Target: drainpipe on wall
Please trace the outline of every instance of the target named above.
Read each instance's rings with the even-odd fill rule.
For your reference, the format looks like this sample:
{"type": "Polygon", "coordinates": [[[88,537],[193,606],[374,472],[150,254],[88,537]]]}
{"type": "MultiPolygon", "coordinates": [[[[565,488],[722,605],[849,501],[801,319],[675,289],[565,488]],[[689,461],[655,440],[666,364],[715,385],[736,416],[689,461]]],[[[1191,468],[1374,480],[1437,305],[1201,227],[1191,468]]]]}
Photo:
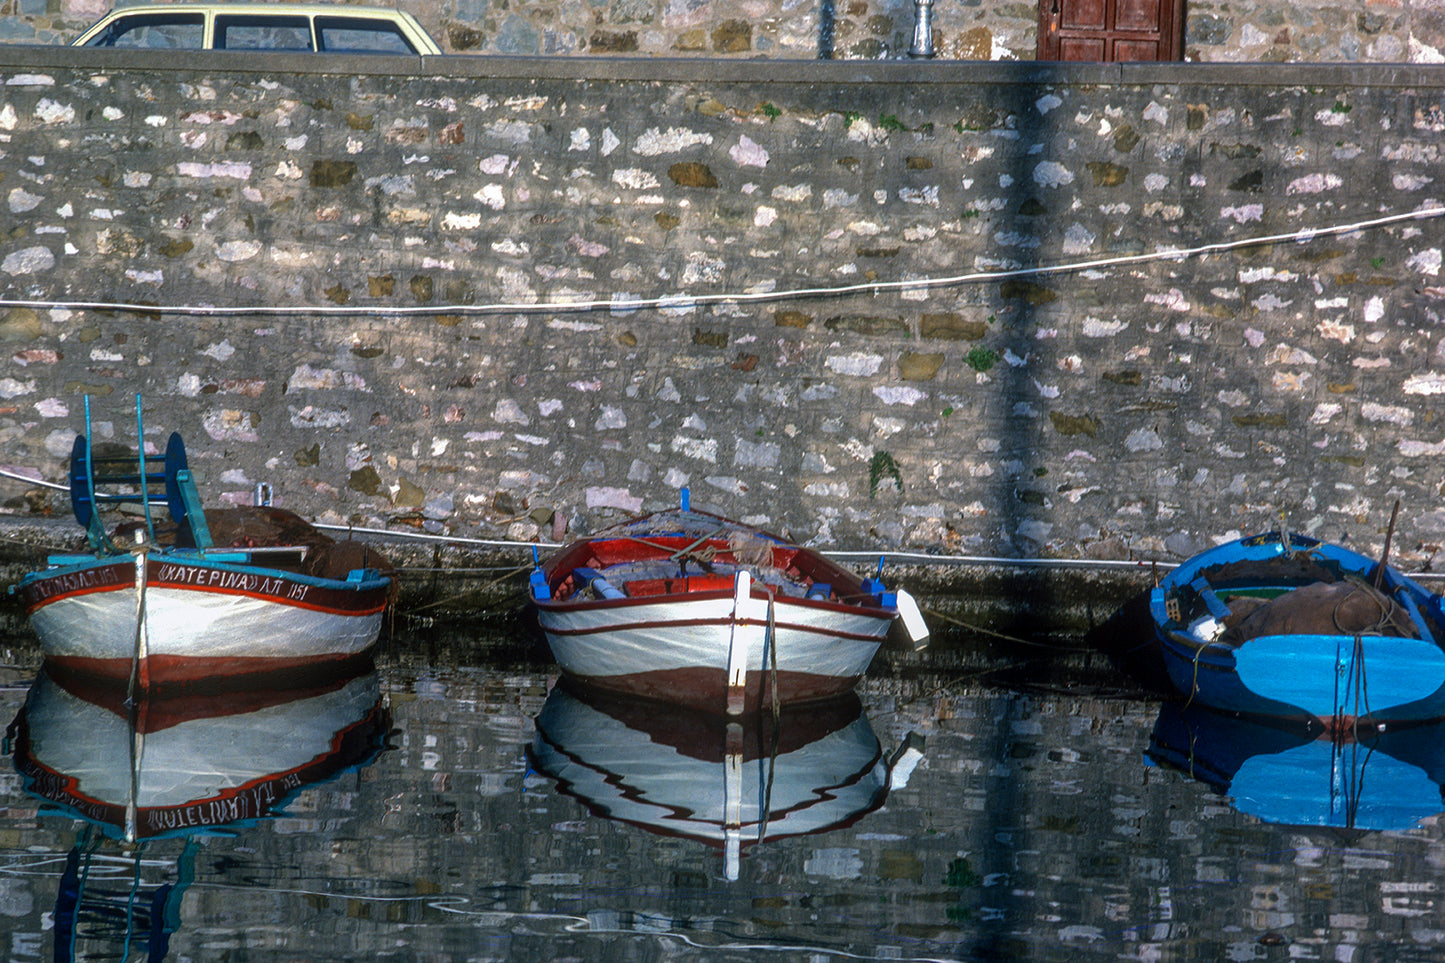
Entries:
{"type": "Polygon", "coordinates": [[[914,0],[915,20],[912,42],[908,56],[919,59],[929,59],[935,56],[932,34],[932,0],[914,0]]]}

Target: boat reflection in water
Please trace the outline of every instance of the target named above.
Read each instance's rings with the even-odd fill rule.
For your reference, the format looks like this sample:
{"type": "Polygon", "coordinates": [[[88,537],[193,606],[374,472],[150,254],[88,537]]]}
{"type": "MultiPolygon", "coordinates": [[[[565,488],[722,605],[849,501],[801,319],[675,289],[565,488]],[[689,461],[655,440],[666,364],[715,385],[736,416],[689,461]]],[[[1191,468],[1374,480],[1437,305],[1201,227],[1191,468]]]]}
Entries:
{"type": "Polygon", "coordinates": [[[127,707],[123,691],[62,684],[42,671],[7,734],[27,792],[45,802],[40,815],[81,820],[85,825],[68,855],[55,909],[55,961],[95,958],[163,960],[179,921],[179,903],[192,878],[195,841],[200,835],[235,832],[260,819],[283,815],[286,803],[305,788],[371,762],[384,748],[389,722],[375,671],[300,690],[267,690],[201,697],[145,698],[127,707]],[[184,840],[179,856],[154,856],[150,848],[170,839],[184,840]]]}
{"type": "Polygon", "coordinates": [[[726,878],[737,879],[742,849],[769,840],[819,833],[849,825],[882,805],[891,788],[901,787],[921,756],[922,738],[914,735],[887,757],[855,694],[808,707],[783,708],[778,718],[766,712],[728,718],[571,690],[564,681],[553,688],[535,722],[536,730],[530,752],[533,768],[555,780],[558,790],[577,799],[597,815],[656,833],[695,840],[722,849],[726,878]]]}
{"type": "Polygon", "coordinates": [[[1367,830],[1404,830],[1445,809],[1441,791],[1445,781],[1445,722],[1379,732],[1362,727],[1337,740],[1316,727],[1278,727],[1214,712],[1206,708],[1169,703],[1160,711],[1147,752],[1151,761],[1182,771],[1230,796],[1236,810],[1273,824],[1367,830]]]}

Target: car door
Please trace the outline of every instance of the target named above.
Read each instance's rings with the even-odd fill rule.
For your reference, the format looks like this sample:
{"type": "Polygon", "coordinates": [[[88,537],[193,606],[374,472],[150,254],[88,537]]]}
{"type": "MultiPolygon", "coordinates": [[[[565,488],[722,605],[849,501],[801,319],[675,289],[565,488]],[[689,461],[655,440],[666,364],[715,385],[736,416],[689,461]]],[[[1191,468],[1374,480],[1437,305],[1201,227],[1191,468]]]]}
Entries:
{"type": "Polygon", "coordinates": [[[240,14],[217,13],[214,18],[213,33],[213,48],[218,50],[289,51],[314,51],[310,20],[306,15],[240,14]]]}
{"type": "Polygon", "coordinates": [[[124,49],[204,49],[205,16],[198,12],[162,12],[138,13],[117,16],[101,31],[85,41],[84,46],[124,49]]]}

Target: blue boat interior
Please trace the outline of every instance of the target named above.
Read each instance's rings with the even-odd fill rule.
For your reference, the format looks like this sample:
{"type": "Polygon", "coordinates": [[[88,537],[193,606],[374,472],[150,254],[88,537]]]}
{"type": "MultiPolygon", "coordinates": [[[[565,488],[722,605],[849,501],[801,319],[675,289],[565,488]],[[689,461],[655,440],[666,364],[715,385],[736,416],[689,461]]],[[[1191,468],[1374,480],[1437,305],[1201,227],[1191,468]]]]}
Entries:
{"type": "Polygon", "coordinates": [[[1440,644],[1445,636],[1438,599],[1399,573],[1361,555],[1291,533],[1286,551],[1277,532],[1239,542],[1240,551],[1231,555],[1204,554],[1196,565],[1183,567],[1159,585],[1163,600],[1163,627],[1200,645],[1215,644],[1236,647],[1251,639],[1266,634],[1335,636],[1375,635],[1422,639],[1440,644]]]}

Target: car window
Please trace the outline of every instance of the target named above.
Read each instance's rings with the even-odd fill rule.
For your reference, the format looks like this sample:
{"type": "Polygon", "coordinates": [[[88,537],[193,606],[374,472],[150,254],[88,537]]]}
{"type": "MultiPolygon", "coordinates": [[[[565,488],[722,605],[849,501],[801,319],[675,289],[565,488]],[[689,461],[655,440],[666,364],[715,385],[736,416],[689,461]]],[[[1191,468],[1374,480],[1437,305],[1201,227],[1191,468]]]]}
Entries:
{"type": "Polygon", "coordinates": [[[378,20],[327,16],[315,18],[320,47],[323,51],[340,52],[394,54],[410,55],[417,52],[394,23],[378,20]]]}
{"type": "Polygon", "coordinates": [[[185,14],[153,13],[121,17],[88,42],[86,46],[134,49],[200,49],[204,42],[204,16],[198,13],[185,14]]]}
{"type": "Polygon", "coordinates": [[[247,50],[312,51],[309,21],[305,16],[241,15],[219,15],[215,19],[213,44],[216,49],[247,50]]]}

